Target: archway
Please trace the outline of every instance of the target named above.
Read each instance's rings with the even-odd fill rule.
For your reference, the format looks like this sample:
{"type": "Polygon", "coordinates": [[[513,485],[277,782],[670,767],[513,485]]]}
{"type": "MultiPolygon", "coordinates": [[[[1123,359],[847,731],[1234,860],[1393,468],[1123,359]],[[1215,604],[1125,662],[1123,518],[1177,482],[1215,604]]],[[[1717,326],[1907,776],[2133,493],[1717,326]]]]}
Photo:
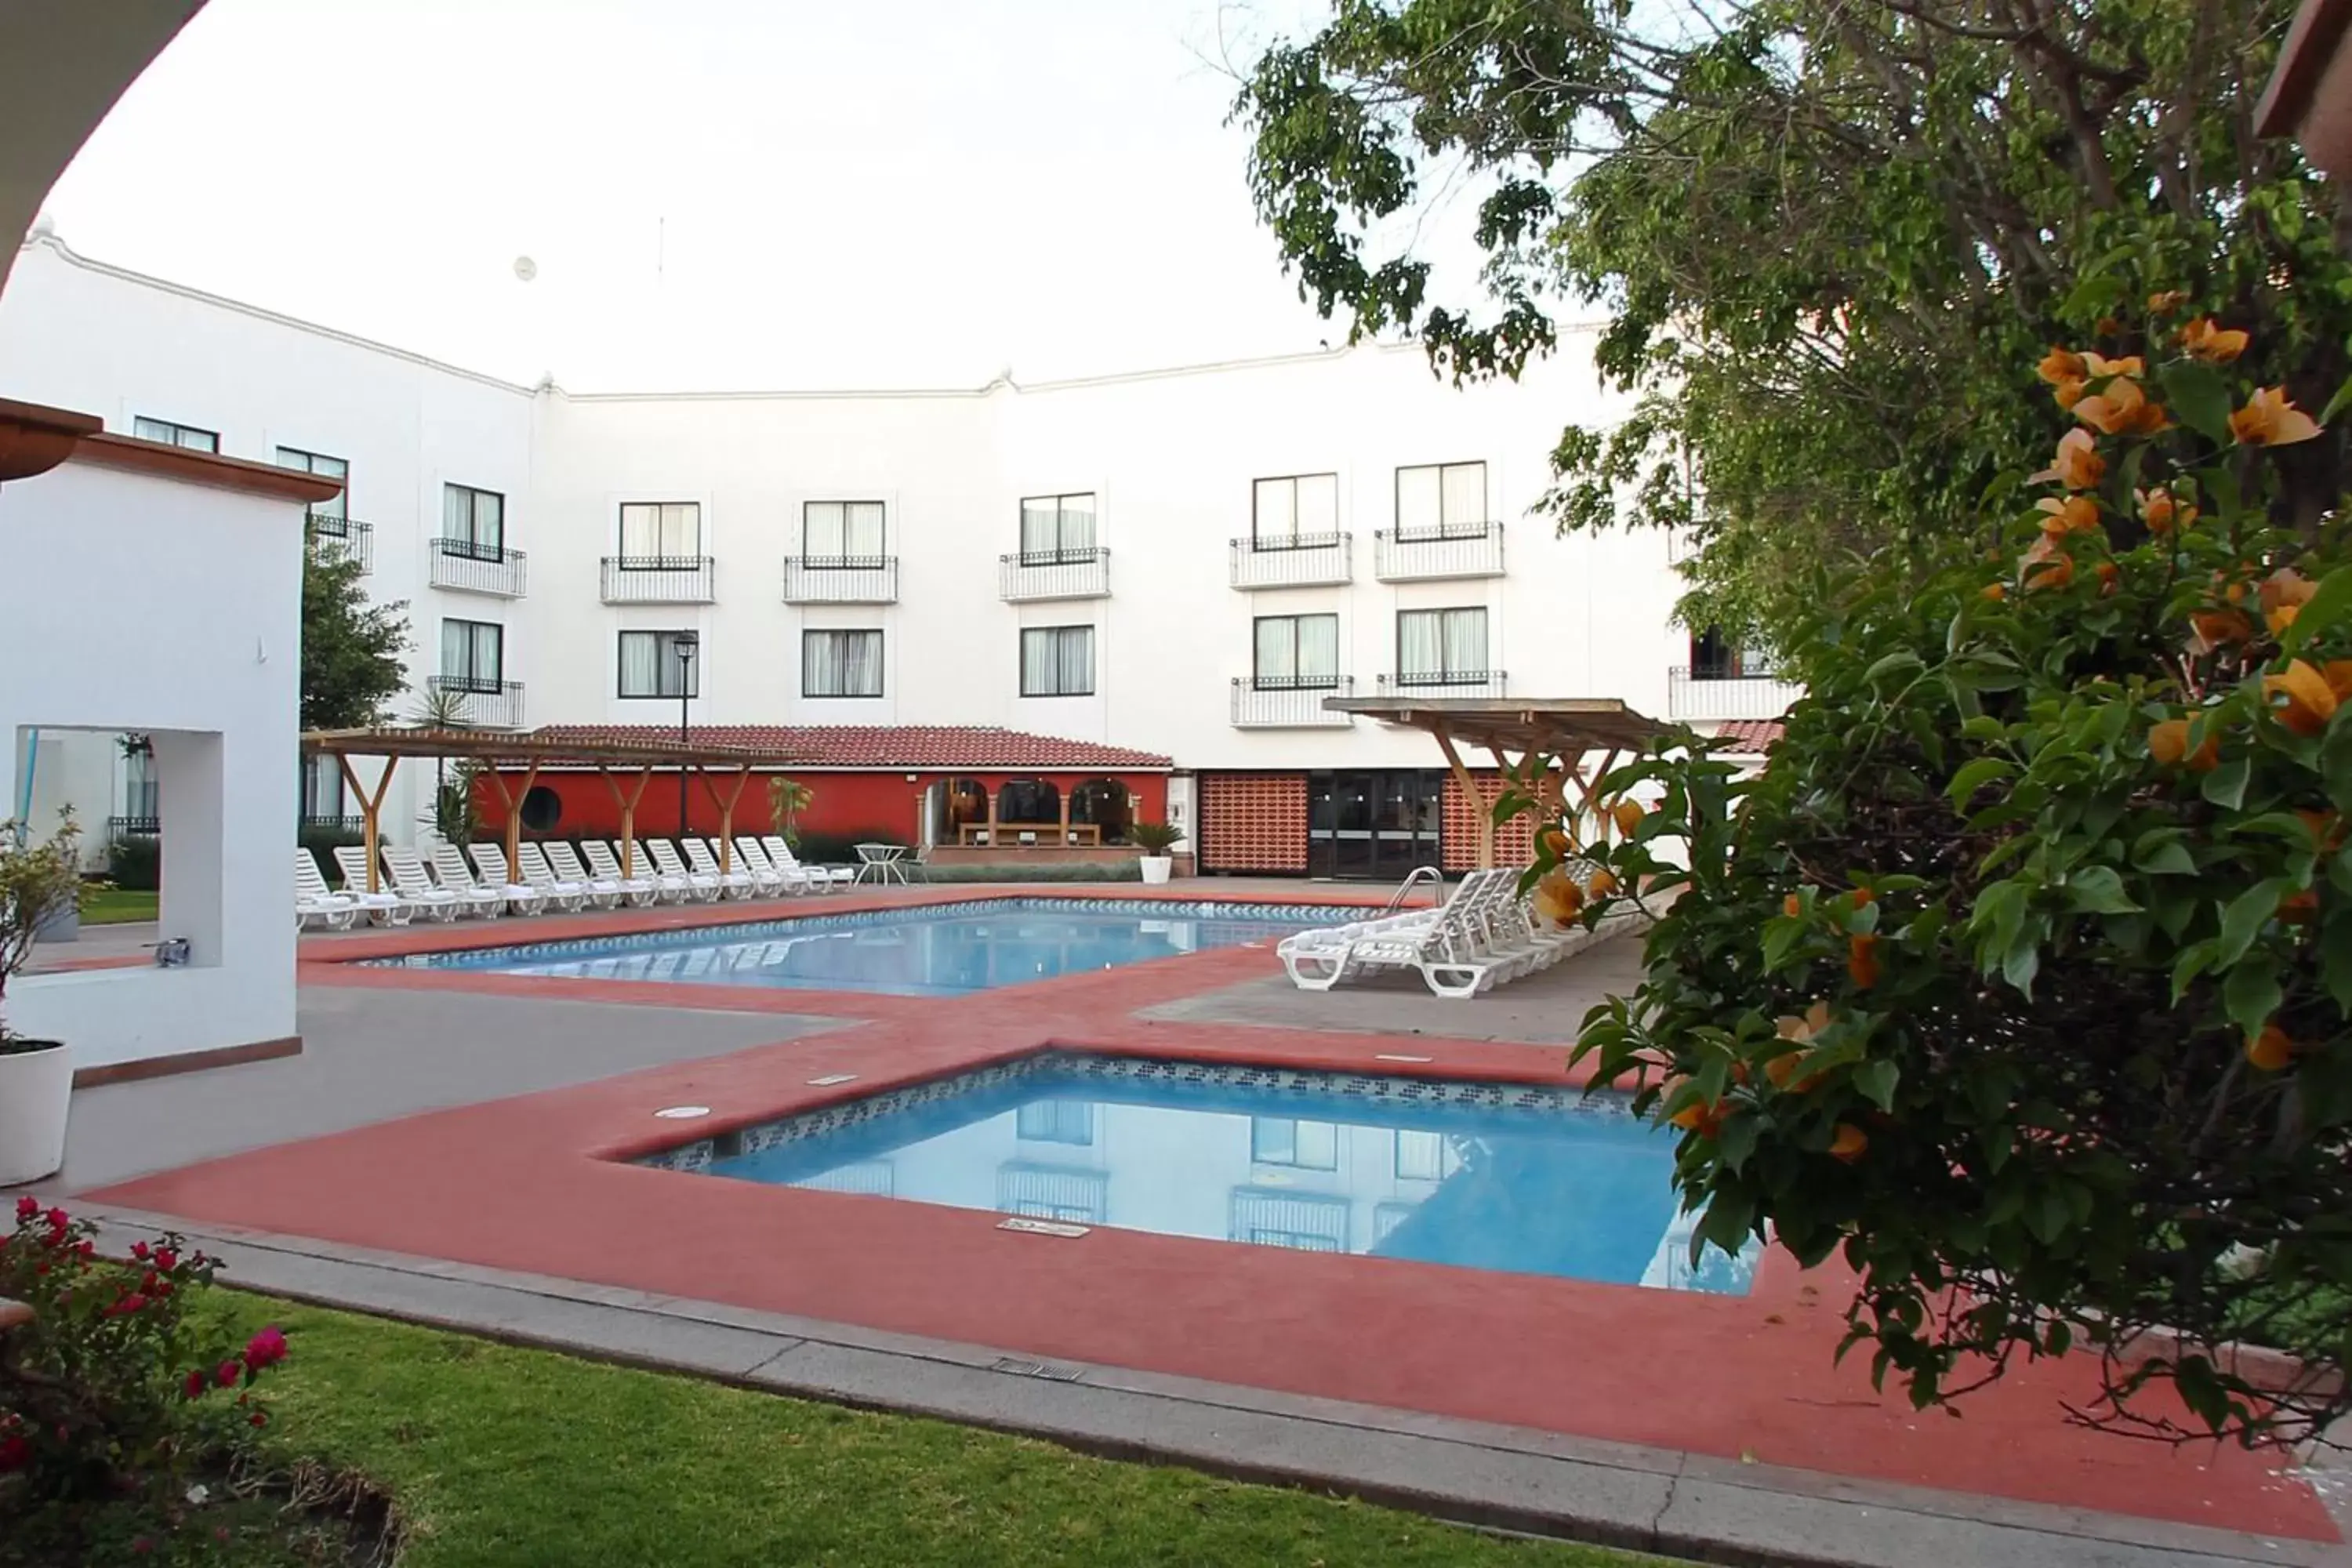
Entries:
{"type": "Polygon", "coordinates": [[[1003,826],[1055,825],[1060,824],[1061,795],[1053,784],[1040,780],[1019,779],[1007,781],[999,788],[997,819],[1003,826]]]}
{"type": "Polygon", "coordinates": [[[1132,800],[1126,784],[1116,779],[1099,778],[1087,780],[1072,789],[1070,799],[1070,822],[1091,825],[1097,828],[1099,842],[1106,844],[1124,843],[1132,816],[1132,800]]]}
{"type": "Polygon", "coordinates": [[[975,779],[966,777],[950,780],[940,792],[941,830],[937,838],[946,845],[958,845],[976,837],[989,819],[990,795],[986,787],[975,779]]]}

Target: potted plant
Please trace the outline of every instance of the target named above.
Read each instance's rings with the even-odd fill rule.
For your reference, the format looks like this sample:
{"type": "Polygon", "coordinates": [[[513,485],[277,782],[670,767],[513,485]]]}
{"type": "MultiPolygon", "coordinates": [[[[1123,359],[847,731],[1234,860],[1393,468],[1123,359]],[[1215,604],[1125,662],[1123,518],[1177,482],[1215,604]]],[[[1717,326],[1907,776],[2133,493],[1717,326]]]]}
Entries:
{"type": "Polygon", "coordinates": [[[1170,850],[1185,837],[1181,827],[1161,821],[1139,821],[1129,825],[1128,838],[1144,852],[1139,861],[1143,882],[1153,885],[1165,884],[1170,880],[1174,864],[1170,850]]]}
{"type": "Polygon", "coordinates": [[[798,816],[812,805],[814,794],[810,787],[788,777],[779,776],[769,781],[768,797],[772,830],[797,850],[801,841],[797,823],[798,816]]]}
{"type": "MultiPolygon", "coordinates": [[[[62,1166],[72,1078],[70,1052],[64,1041],[28,1039],[9,1029],[5,1011],[0,1009],[0,1187],[27,1182],[50,1174],[62,1166]]],[[[26,963],[37,934],[64,910],[78,910],[88,890],[80,874],[78,826],[68,810],[56,834],[45,842],[34,843],[17,821],[0,823],[0,1004],[5,1004],[6,982],[26,963]]]]}

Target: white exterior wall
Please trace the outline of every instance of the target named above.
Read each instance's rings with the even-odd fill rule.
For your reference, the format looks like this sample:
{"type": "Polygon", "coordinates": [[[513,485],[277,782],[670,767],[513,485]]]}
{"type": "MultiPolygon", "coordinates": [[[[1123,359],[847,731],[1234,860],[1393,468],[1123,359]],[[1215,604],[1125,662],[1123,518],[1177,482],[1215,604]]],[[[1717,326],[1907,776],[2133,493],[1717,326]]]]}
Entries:
{"type": "MultiPolygon", "coordinates": [[[[301,508],[296,504],[70,461],[47,474],[0,486],[0,619],[11,653],[0,665],[0,736],[7,736],[7,799],[19,800],[27,731],[70,738],[75,753],[111,748],[116,732],[144,731],[153,738],[164,827],[161,934],[189,939],[190,965],[17,977],[6,997],[11,1026],[26,1035],[68,1040],[80,1068],[283,1039],[295,1034],[293,890],[288,826],[295,811],[301,508]],[[90,572],[91,561],[123,566],[90,572]]],[[[35,828],[46,834],[55,818],[44,812],[35,828]]]]}

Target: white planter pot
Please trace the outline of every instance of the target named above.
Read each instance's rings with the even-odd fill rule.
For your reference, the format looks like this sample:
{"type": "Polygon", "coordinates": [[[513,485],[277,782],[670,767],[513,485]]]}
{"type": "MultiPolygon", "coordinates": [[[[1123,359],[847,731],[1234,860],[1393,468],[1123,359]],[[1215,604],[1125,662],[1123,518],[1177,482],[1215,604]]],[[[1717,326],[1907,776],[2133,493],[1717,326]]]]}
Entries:
{"type": "Polygon", "coordinates": [[[71,1048],[64,1045],[37,1051],[0,1054],[0,1187],[34,1181],[54,1173],[63,1163],[73,1072],[71,1048]]]}
{"type": "Polygon", "coordinates": [[[1166,884],[1171,880],[1174,858],[1171,856],[1147,856],[1139,857],[1142,882],[1152,885],[1166,884]]]}

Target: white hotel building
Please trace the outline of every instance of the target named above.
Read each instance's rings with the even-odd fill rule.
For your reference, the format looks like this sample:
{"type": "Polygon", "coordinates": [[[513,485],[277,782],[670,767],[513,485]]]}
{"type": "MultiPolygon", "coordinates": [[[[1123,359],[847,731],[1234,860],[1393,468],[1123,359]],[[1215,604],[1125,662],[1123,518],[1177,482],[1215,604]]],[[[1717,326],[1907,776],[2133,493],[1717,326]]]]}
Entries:
{"type": "MultiPolygon", "coordinates": [[[[1380,347],[1044,384],[907,391],[586,395],[517,384],[89,260],[37,226],[0,297],[0,376],[14,397],[100,414],[108,429],[343,477],[345,494],[323,509],[322,544],[360,552],[373,597],[408,605],[412,689],[458,689],[473,722],[528,729],[551,724],[677,726],[682,710],[672,633],[696,634],[687,710],[699,726],[993,726],[1170,758],[1169,816],[1189,826],[1202,868],[1394,876],[1439,851],[1463,864],[1467,803],[1454,799],[1427,736],[1325,712],[1326,695],[1618,697],[1646,714],[1712,722],[1776,716],[1786,690],[1742,673],[1672,622],[1677,586],[1663,531],[1560,536],[1536,506],[1562,425],[1612,417],[1580,332],[1520,383],[1456,388],[1433,375],[1419,347],[1380,347]]],[[[44,795],[80,799],[86,815],[141,816],[137,759],[86,743],[66,763],[51,752],[44,795]]],[[[56,656],[90,658],[141,630],[110,619],[107,540],[76,539],[91,562],[88,647],[56,656]]],[[[405,769],[385,817],[396,833],[417,819],[425,770],[405,769]]],[[[322,776],[305,811],[339,815],[339,784],[322,776]]]]}

